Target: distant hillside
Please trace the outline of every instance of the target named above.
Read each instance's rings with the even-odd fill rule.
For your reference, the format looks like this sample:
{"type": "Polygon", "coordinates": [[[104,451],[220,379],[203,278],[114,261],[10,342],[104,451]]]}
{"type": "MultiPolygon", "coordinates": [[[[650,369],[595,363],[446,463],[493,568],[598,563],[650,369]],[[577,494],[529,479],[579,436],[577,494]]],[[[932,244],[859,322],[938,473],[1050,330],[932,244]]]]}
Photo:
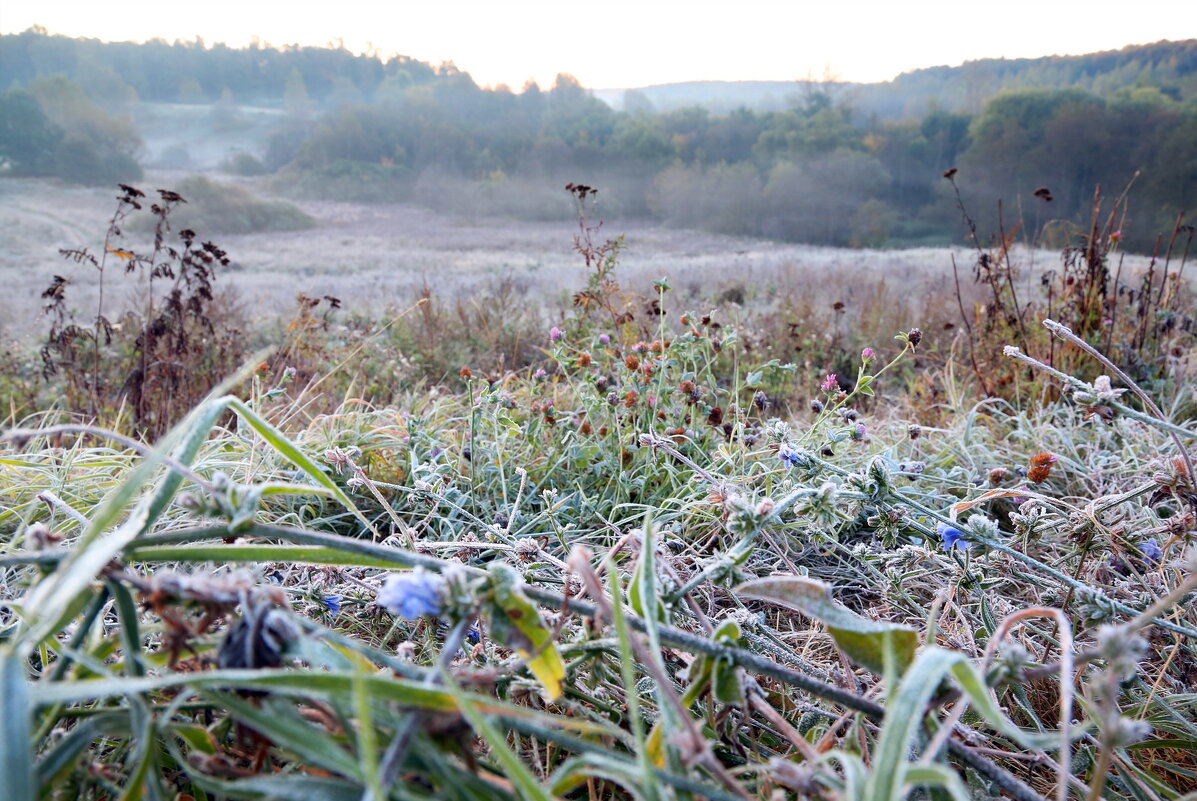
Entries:
{"type": "Polygon", "coordinates": [[[93,100],[122,105],[131,99],[159,103],[209,104],[227,96],[242,104],[299,108],[311,103],[351,102],[375,98],[379,93],[432,82],[444,74],[456,76],[458,72],[397,55],[385,60],[376,55],[359,55],[342,48],[254,45],[243,48],[207,44],[198,38],[192,41],[109,42],[50,34],[39,27],[16,34],[0,36],[0,91],[15,86],[24,87],[40,76],[64,75],[78,82],[93,100]]]}
{"type": "Polygon", "coordinates": [[[565,219],[574,212],[561,187],[570,182],[602,187],[603,216],[649,217],[680,227],[834,245],[930,244],[960,240],[959,196],[977,221],[981,238],[998,229],[997,199],[1030,235],[1067,236],[1088,222],[1097,186],[1110,198],[1133,180],[1130,213],[1120,246],[1150,251],[1158,234],[1170,237],[1183,213],[1197,207],[1197,40],[1149,45],[1085,56],[983,61],[911,72],[886,83],[702,82],[603,94],[618,110],[564,74],[551,87],[483,88],[451,64],[434,66],[401,56],[358,55],[344,49],[255,46],[239,49],[193,42],[106,43],[30,31],[0,41],[0,176],[48,176],[96,186],[137,179],[141,166],[219,170],[241,177],[260,176],[265,191],[299,197],[360,202],[414,202],[455,213],[565,219]]]}
{"type": "Polygon", "coordinates": [[[722,114],[744,106],[755,111],[776,111],[790,107],[791,100],[813,91],[825,91],[850,104],[859,113],[888,119],[919,118],[935,107],[945,111],[979,113],[985,101],[1002,90],[1035,88],[1046,89],[1079,88],[1104,97],[1124,87],[1155,86],[1176,100],[1197,99],[1197,39],[1129,46],[1119,50],[1075,56],[1052,56],[1022,59],[982,59],[954,67],[940,66],[907,72],[888,82],[868,84],[797,81],[697,81],[624,89],[596,89],[595,95],[622,111],[627,91],[632,104],[648,110],[666,111],[691,106],[702,106],[722,114]]]}
{"type": "Polygon", "coordinates": [[[668,111],[687,107],[700,106],[717,113],[725,113],[744,107],[757,111],[779,111],[790,107],[792,98],[809,91],[834,91],[856,88],[858,84],[802,81],[693,81],[689,82],[656,85],[633,89],[596,89],[593,94],[618,110],[636,110],[635,104],[646,99],[655,111],[668,111]],[[630,100],[631,106],[625,109],[625,100],[630,100]],[[632,98],[624,98],[630,91],[632,98]]]}

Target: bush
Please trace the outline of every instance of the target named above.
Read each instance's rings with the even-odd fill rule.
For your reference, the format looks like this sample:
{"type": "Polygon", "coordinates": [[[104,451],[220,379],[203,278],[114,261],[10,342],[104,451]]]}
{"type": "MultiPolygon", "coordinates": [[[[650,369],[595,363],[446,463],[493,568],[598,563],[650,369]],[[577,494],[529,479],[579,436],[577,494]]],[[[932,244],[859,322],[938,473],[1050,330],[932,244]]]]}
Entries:
{"type": "MultiPolygon", "coordinates": [[[[316,220],[288,201],[260,199],[241,187],[219,183],[202,176],[193,176],[179,182],[177,190],[188,201],[172,215],[176,226],[218,234],[238,234],[304,230],[315,226],[316,220]]],[[[147,230],[154,223],[143,218],[134,223],[134,230],[147,230]]]]}
{"type": "Polygon", "coordinates": [[[411,190],[411,172],[407,168],[396,165],[380,164],[343,160],[339,160],[322,166],[303,167],[293,166],[282,170],[272,184],[276,189],[297,196],[351,202],[397,202],[409,199],[411,190]]]}
{"type": "Polygon", "coordinates": [[[90,140],[78,135],[68,135],[56,146],[54,154],[54,174],[66,180],[90,186],[98,186],[139,180],[143,174],[141,167],[132,157],[120,152],[103,153],[90,140]]]}
{"type": "Polygon", "coordinates": [[[239,151],[226,159],[222,166],[223,171],[232,174],[247,177],[253,177],[262,175],[268,172],[264,164],[256,157],[249,153],[239,151]]]}

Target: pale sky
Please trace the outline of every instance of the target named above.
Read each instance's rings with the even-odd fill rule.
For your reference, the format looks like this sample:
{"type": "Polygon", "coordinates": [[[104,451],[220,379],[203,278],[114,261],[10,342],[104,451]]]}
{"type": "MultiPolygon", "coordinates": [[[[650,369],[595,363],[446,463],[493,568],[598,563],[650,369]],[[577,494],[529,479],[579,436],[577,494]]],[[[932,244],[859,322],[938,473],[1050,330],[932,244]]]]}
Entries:
{"type": "Polygon", "coordinates": [[[504,82],[518,90],[529,77],[549,86],[557,72],[569,72],[590,88],[619,88],[692,80],[792,80],[829,75],[848,81],[883,81],[907,70],[991,57],[1019,58],[1117,49],[1126,45],[1197,37],[1197,5],[1190,0],[984,0],[740,0],[734,3],[699,0],[203,0],[0,0],[0,33],[20,32],[37,23],[56,33],[110,40],[195,39],[241,46],[255,36],[270,44],[324,45],[339,39],[352,51],[376,48],[383,56],[399,53],[437,64],[451,60],[485,86],[504,82]]]}

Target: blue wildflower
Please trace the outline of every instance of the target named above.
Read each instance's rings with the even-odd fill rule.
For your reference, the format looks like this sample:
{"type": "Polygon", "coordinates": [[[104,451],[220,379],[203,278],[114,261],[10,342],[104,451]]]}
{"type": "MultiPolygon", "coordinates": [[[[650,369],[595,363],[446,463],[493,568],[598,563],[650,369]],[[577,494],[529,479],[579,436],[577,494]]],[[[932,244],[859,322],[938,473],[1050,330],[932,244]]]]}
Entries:
{"type": "Polygon", "coordinates": [[[956,528],[940,524],[938,527],[938,533],[942,541],[942,546],[946,551],[950,551],[954,548],[965,550],[971,547],[971,543],[967,541],[966,536],[962,531],[956,528]]]}
{"type": "Polygon", "coordinates": [[[438,615],[444,606],[445,582],[441,576],[418,569],[391,575],[378,592],[377,602],[394,614],[405,619],[414,620],[426,615],[438,615]]]}
{"type": "Polygon", "coordinates": [[[340,614],[341,606],[341,597],[336,595],[331,595],[329,596],[325,596],[320,599],[321,603],[334,615],[340,614]]]}
{"type": "Polygon", "coordinates": [[[1163,553],[1158,543],[1155,539],[1149,539],[1139,545],[1139,549],[1143,557],[1146,564],[1150,567],[1155,567],[1162,563],[1163,557],[1163,553]]]}
{"type": "Polygon", "coordinates": [[[783,464],[792,467],[798,466],[801,462],[802,458],[801,452],[795,449],[788,444],[783,442],[779,448],[778,455],[783,464]]]}

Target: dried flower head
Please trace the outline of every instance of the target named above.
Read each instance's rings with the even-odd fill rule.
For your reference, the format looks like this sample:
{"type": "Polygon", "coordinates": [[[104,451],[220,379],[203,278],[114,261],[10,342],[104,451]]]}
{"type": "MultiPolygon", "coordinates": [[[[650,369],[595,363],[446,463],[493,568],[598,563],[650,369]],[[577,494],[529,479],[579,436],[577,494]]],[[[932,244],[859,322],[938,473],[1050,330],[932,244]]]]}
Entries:
{"type": "Polygon", "coordinates": [[[1030,461],[1030,468],[1027,473],[1028,480],[1034,483],[1041,483],[1047,480],[1050,476],[1052,470],[1052,466],[1058,461],[1058,457],[1049,453],[1039,453],[1032,457],[1030,461]]]}

